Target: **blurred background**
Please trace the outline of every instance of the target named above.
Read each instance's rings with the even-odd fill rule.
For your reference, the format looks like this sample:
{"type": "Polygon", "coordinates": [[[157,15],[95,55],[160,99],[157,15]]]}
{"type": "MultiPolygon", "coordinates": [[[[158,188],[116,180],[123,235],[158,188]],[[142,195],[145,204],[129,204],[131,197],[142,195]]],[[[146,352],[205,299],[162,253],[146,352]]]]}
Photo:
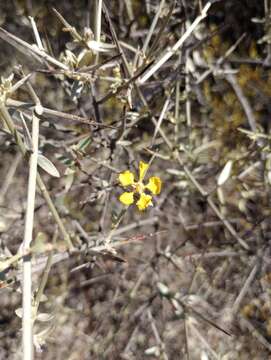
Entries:
{"type": "MultiPolygon", "coordinates": [[[[98,1],[0,1],[0,27],[31,45],[36,42],[29,17],[33,17],[46,52],[70,69],[63,72],[57,65],[36,59],[23,45],[20,49],[0,30],[1,95],[10,80],[13,85],[20,79],[20,65],[26,75],[31,73],[30,81],[46,111],[40,121],[40,153],[49,161],[39,170],[76,249],[74,253],[67,253],[60,233],[41,193],[37,192],[35,214],[34,243],[40,245],[40,250],[33,254],[33,287],[38,289],[48,254],[46,244],[58,243],[52,252],[52,264],[35,323],[35,350],[37,359],[255,359],[269,359],[271,349],[270,264],[270,188],[271,174],[270,151],[271,41],[270,0],[231,0],[214,2],[205,17],[174,55],[146,81],[140,84],[142,77],[179,40],[199,15],[207,2],[201,1],[128,0],[104,2],[101,20],[101,39],[103,51],[86,48],[85,43],[97,39],[96,33],[98,1]],[[118,179],[119,173],[130,169],[138,179],[139,161],[152,162],[146,177],[159,176],[162,181],[162,192],[153,198],[153,206],[140,212],[134,204],[127,208],[118,200],[123,191],[118,179]],[[94,251],[98,246],[102,247],[109,235],[113,251],[94,251]],[[74,41],[74,29],[81,37],[81,41],[74,41]],[[52,176],[52,163],[60,177],[52,176]]],[[[27,189],[28,169],[11,134],[0,125],[0,253],[1,262],[17,253],[23,238],[27,189]]],[[[21,261],[0,274],[0,359],[21,359],[21,261]]],[[[6,104],[18,131],[25,137],[20,112],[24,114],[27,128],[31,129],[28,109],[32,101],[26,86],[7,96],[6,104]]]]}

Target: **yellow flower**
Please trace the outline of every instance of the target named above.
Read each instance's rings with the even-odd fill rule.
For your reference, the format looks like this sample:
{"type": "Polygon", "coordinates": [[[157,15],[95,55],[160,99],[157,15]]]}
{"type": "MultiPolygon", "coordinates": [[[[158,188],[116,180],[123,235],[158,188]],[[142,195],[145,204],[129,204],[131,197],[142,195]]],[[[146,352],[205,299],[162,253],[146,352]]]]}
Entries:
{"type": "Polygon", "coordinates": [[[161,191],[162,183],[160,177],[151,177],[145,186],[143,182],[148,169],[149,165],[141,161],[140,160],[139,167],[139,180],[135,182],[135,177],[133,173],[128,170],[124,171],[125,172],[120,173],[118,178],[121,186],[126,187],[130,185],[131,191],[123,193],[119,198],[122,203],[128,206],[134,203],[136,195],[137,194],[139,195],[139,199],[136,202],[137,208],[141,211],[145,210],[148,206],[153,206],[152,200],[152,196],[153,195],[158,195],[161,191]],[[145,193],[146,189],[152,194],[152,195],[149,194],[145,193]]]}

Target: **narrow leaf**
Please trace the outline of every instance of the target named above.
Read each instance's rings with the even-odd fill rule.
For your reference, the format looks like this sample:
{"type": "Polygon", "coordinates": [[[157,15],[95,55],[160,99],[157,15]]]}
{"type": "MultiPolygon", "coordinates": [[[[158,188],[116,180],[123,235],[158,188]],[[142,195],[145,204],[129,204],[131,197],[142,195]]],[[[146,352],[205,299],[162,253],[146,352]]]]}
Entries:
{"type": "Polygon", "coordinates": [[[37,315],[36,319],[41,322],[46,322],[51,321],[54,317],[54,315],[53,314],[45,313],[41,313],[37,315]]]}
{"type": "Polygon", "coordinates": [[[90,143],[91,142],[91,138],[92,137],[88,136],[84,138],[79,141],[77,145],[78,150],[84,151],[90,143]]]}
{"type": "Polygon", "coordinates": [[[20,318],[22,318],[23,313],[23,309],[20,307],[21,308],[17,308],[15,311],[15,314],[20,318]]]}
{"type": "Polygon", "coordinates": [[[220,186],[224,184],[229,178],[230,177],[233,163],[231,160],[229,160],[224,167],[219,176],[217,182],[218,186],[220,186]]]}
{"type": "Polygon", "coordinates": [[[44,156],[40,154],[38,156],[38,165],[45,171],[49,174],[54,177],[60,177],[59,171],[57,169],[54,165],[49,159],[44,156]]]}

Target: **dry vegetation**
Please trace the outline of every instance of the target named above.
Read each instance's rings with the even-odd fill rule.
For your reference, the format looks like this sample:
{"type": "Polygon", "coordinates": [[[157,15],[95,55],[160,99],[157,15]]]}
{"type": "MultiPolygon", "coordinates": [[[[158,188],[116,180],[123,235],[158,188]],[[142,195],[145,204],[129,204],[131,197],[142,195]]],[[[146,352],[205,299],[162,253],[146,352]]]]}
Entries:
{"type": "Polygon", "coordinates": [[[223,359],[270,359],[271,346],[270,197],[271,171],[270,141],[271,55],[271,5],[269,0],[232,0],[210,3],[199,0],[47,1],[0,1],[1,84],[0,89],[0,303],[0,359],[22,359],[21,337],[25,337],[24,359],[29,358],[27,323],[22,326],[22,317],[28,321],[32,305],[35,359],[223,359]],[[150,164],[147,177],[156,176],[162,179],[162,192],[153,198],[153,205],[140,212],[134,204],[127,207],[118,200],[123,191],[118,174],[128,170],[137,173],[140,160],[150,164]],[[36,198],[35,189],[37,162],[38,166],[36,198]],[[22,291],[25,298],[22,306],[22,291]]]}

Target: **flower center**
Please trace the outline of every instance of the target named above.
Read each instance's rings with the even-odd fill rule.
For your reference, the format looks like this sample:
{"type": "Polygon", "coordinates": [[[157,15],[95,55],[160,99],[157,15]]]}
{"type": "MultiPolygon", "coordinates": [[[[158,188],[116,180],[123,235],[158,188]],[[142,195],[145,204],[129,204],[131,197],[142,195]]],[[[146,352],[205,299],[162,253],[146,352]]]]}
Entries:
{"type": "Polygon", "coordinates": [[[140,182],[135,182],[133,185],[133,187],[135,191],[136,192],[140,194],[141,194],[145,191],[144,190],[145,187],[143,183],[139,181],[140,182]]]}

